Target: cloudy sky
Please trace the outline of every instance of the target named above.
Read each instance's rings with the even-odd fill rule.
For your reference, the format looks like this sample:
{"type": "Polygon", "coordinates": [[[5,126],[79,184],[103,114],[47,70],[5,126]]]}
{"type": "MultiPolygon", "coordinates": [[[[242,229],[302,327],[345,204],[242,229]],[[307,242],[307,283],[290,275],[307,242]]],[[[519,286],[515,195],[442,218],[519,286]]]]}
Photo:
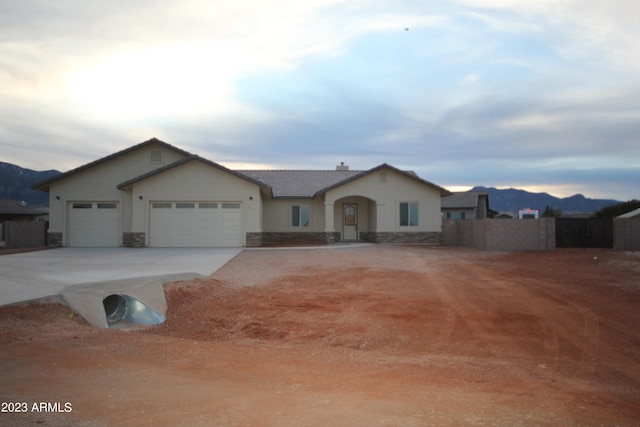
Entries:
{"type": "Polygon", "coordinates": [[[457,192],[478,185],[521,188],[565,197],[579,192],[590,198],[640,199],[640,47],[640,2],[625,0],[269,0],[135,0],[0,0],[0,160],[36,170],[56,169],[65,171],[154,137],[233,168],[331,169],[342,160],[353,169],[366,169],[385,163],[415,171],[423,178],[457,192]]]}

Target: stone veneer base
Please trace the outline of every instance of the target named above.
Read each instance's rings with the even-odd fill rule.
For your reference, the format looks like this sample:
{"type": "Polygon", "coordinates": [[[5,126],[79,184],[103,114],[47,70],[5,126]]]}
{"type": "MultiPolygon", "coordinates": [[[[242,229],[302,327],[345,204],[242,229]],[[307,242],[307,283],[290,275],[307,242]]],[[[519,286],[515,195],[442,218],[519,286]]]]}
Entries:
{"type": "Polygon", "coordinates": [[[136,248],[145,247],[146,233],[144,232],[123,232],[123,247],[129,247],[136,248]]]}
{"type": "Polygon", "coordinates": [[[360,232],[360,240],[376,243],[420,243],[437,244],[441,243],[442,232],[360,232]]]}
{"type": "Polygon", "coordinates": [[[63,239],[63,233],[61,232],[48,232],[47,235],[47,243],[48,247],[56,248],[57,247],[62,247],[63,239]]]}
{"type": "Polygon", "coordinates": [[[288,244],[294,245],[307,244],[328,244],[336,242],[340,240],[340,233],[336,232],[263,232],[261,233],[247,233],[246,242],[247,246],[254,246],[288,244]]]}

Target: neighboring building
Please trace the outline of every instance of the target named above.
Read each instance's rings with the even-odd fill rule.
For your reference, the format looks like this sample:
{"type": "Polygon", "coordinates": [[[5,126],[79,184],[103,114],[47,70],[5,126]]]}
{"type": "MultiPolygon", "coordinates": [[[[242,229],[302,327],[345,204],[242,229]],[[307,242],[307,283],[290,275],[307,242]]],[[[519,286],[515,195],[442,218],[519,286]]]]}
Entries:
{"type": "Polygon", "coordinates": [[[617,218],[640,218],[640,208],[633,210],[624,214],[617,216],[617,218]]]}
{"type": "Polygon", "coordinates": [[[525,208],[518,211],[518,218],[521,219],[538,219],[539,217],[539,212],[537,209],[525,208]]]}
{"type": "Polygon", "coordinates": [[[0,223],[4,221],[23,221],[46,220],[48,208],[36,208],[29,206],[25,202],[16,200],[0,200],[0,223]]]}
{"type": "Polygon", "coordinates": [[[492,217],[492,212],[489,208],[489,199],[487,191],[469,191],[465,192],[457,192],[442,198],[441,203],[442,219],[482,219],[492,217]]]}
{"type": "Polygon", "coordinates": [[[36,184],[33,188],[49,192],[50,212],[49,244],[53,246],[206,247],[228,246],[237,247],[286,242],[305,242],[328,243],[336,241],[409,242],[439,242],[441,235],[440,201],[442,196],[450,194],[447,190],[420,178],[415,174],[384,164],[365,171],[351,171],[344,164],[331,171],[234,171],[154,138],[150,140],[36,184]]]}
{"type": "MultiPolygon", "coordinates": [[[[23,238],[18,234],[30,234],[26,230],[39,227],[44,229],[43,221],[47,220],[47,208],[35,208],[28,206],[24,201],[8,200],[0,200],[0,247],[26,247],[21,245],[23,238]],[[33,224],[34,227],[24,223],[41,220],[42,224],[33,224]],[[9,233],[10,229],[15,232],[9,233]],[[11,233],[11,239],[8,238],[11,233]]],[[[39,235],[42,239],[44,243],[44,235],[39,235]]],[[[42,243],[34,246],[42,246],[42,243]]]]}
{"type": "Polygon", "coordinates": [[[517,214],[512,212],[508,212],[504,211],[505,212],[497,212],[494,216],[494,218],[501,219],[512,219],[515,217],[517,217],[517,214]]]}

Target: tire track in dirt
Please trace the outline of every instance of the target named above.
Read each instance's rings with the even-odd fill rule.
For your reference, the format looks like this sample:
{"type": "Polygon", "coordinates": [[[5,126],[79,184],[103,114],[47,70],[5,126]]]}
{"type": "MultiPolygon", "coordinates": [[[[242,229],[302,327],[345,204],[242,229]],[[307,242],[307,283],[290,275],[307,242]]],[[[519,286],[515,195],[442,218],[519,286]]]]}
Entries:
{"type": "MultiPolygon", "coordinates": [[[[466,292],[467,298],[461,298],[456,301],[456,308],[462,315],[473,319],[464,323],[470,329],[472,336],[491,338],[507,327],[502,324],[497,324],[487,315],[492,311],[499,315],[506,313],[515,313],[525,316],[530,316],[528,320],[534,319],[541,336],[540,343],[544,356],[535,356],[535,352],[524,350],[524,357],[532,361],[530,367],[514,361],[522,369],[511,373],[520,379],[518,393],[523,395],[534,392],[538,386],[531,382],[532,378],[546,382],[536,370],[559,369],[562,348],[557,325],[545,319],[556,318],[546,310],[539,311],[539,307],[544,307],[549,303],[538,297],[534,297],[519,283],[513,283],[513,277],[501,277],[493,271],[489,271],[481,266],[464,263],[455,263],[446,269],[455,268],[455,273],[444,272],[444,277],[448,280],[458,280],[466,292]],[[480,303],[471,303],[475,296],[482,299],[480,303]],[[537,357],[541,359],[537,361],[532,360],[537,357]],[[482,302],[485,307],[479,306],[482,302]]],[[[554,399],[563,392],[554,387],[548,387],[546,398],[539,401],[539,409],[545,413],[551,409],[563,424],[570,424],[570,419],[565,410],[563,399],[554,399]]],[[[504,359],[505,355],[501,353],[501,345],[491,346],[489,342],[484,349],[489,355],[490,360],[504,359]]],[[[581,360],[588,359],[583,353],[581,360]]]]}
{"type": "MultiPolygon", "coordinates": [[[[507,276],[492,270],[491,275],[499,280],[511,281],[513,286],[517,286],[518,292],[522,292],[526,296],[520,301],[512,300],[513,308],[523,312],[530,313],[537,317],[544,336],[543,343],[546,353],[546,359],[544,363],[537,364],[539,368],[563,372],[564,384],[558,383],[547,396],[544,404],[556,406],[565,399],[559,398],[561,394],[573,393],[587,390],[592,381],[598,365],[600,345],[600,322],[598,317],[589,307],[542,288],[539,280],[524,278],[518,279],[517,283],[513,283],[513,276],[507,276]],[[576,365],[573,370],[568,372],[566,367],[560,366],[562,360],[575,361],[576,365]],[[579,350],[577,357],[571,354],[572,348],[579,350]],[[548,322],[546,318],[557,319],[554,323],[548,322]],[[553,308],[539,308],[548,306],[554,304],[553,308]]],[[[564,413],[567,408],[565,403],[560,403],[557,413],[564,413]]],[[[540,407],[544,409],[542,400],[540,407]]]]}
{"type": "Polygon", "coordinates": [[[438,351],[450,341],[456,326],[456,314],[452,309],[455,305],[454,299],[444,284],[439,278],[440,268],[434,268],[434,264],[428,264],[428,261],[414,252],[410,252],[406,258],[412,268],[415,268],[424,279],[426,274],[431,289],[436,293],[441,303],[441,312],[440,325],[438,329],[438,333],[430,343],[430,347],[431,351],[438,351]]]}

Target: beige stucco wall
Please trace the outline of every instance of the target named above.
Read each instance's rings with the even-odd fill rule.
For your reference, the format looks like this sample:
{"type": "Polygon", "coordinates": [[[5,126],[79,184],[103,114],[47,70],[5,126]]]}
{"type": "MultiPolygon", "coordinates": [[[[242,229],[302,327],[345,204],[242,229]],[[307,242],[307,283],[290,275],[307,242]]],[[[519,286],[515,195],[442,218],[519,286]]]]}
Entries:
{"type": "MultiPolygon", "coordinates": [[[[441,232],[440,193],[438,189],[430,187],[410,178],[397,173],[390,169],[382,169],[327,192],[325,196],[325,203],[342,203],[340,199],[351,196],[361,196],[375,201],[375,213],[368,215],[375,219],[377,232],[405,232],[409,231],[430,232],[441,232]],[[400,227],[399,222],[399,203],[405,201],[419,201],[419,227],[400,227]],[[386,181],[381,181],[380,171],[386,172],[386,181]]],[[[340,222],[333,222],[336,228],[340,227],[340,222]]]]}
{"type": "Polygon", "coordinates": [[[265,198],[263,210],[264,213],[263,222],[264,231],[271,232],[323,232],[325,227],[324,214],[324,201],[320,198],[313,199],[305,198],[289,198],[281,199],[265,198]],[[291,227],[291,205],[310,205],[310,223],[309,227],[291,227]]]}
{"type": "Polygon", "coordinates": [[[151,203],[165,201],[185,201],[192,202],[203,201],[238,202],[242,204],[244,229],[242,233],[262,231],[262,203],[259,186],[234,175],[197,160],[192,160],[172,169],[146,179],[133,185],[130,191],[133,205],[131,230],[124,230],[135,232],[149,232],[149,211],[151,203]]]}
{"type": "Polygon", "coordinates": [[[184,155],[156,144],[150,144],[137,150],[130,152],[96,165],[86,170],[75,173],[51,184],[49,192],[50,219],[49,232],[63,232],[63,245],[67,244],[66,220],[67,207],[70,202],[83,201],[106,201],[119,202],[122,227],[122,231],[128,231],[131,226],[131,193],[118,190],[117,185],[135,177],[184,158],[184,155]],[[149,153],[153,150],[163,150],[165,160],[161,163],[151,163],[149,153]]]}

